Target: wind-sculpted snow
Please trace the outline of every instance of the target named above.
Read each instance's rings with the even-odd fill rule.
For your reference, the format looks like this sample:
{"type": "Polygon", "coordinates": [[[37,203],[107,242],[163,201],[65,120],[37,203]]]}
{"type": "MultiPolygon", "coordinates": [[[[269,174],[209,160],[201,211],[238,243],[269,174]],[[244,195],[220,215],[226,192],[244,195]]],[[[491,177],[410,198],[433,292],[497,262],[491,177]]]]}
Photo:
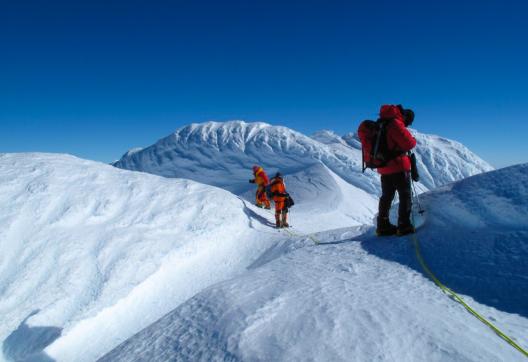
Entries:
{"type": "Polygon", "coordinates": [[[417,163],[421,178],[421,183],[431,190],[437,187],[442,186],[456,180],[461,180],[467,177],[494,169],[489,164],[478,157],[460,143],[444,138],[432,135],[427,135],[412,131],[417,141],[416,152],[417,163]]]}
{"type": "MultiPolygon", "coordinates": [[[[107,354],[101,361],[147,360],[152,361],[180,360],[279,361],[303,360],[362,361],[524,361],[525,357],[439,289],[423,272],[416,259],[411,239],[394,237],[376,238],[371,230],[358,227],[317,233],[310,236],[290,237],[274,245],[253,263],[248,273],[208,288],[107,354]],[[313,237],[321,243],[314,246],[313,237]]],[[[472,177],[435,192],[424,195],[422,202],[426,210],[426,220],[417,233],[425,259],[437,277],[458,293],[479,312],[527,349],[528,263],[528,168],[527,164],[472,177]]]]}
{"type": "Polygon", "coordinates": [[[516,313],[528,318],[528,164],[523,164],[468,178],[449,187],[427,194],[424,200],[427,230],[422,236],[426,258],[430,259],[431,267],[443,276],[444,281],[455,290],[471,296],[480,302],[511,313],[516,313]]]}
{"type": "Polygon", "coordinates": [[[254,232],[249,212],[240,199],[223,190],[187,180],[161,178],[157,176],[122,170],[110,166],[65,155],[39,154],[0,154],[0,314],[0,341],[4,358],[11,360],[48,360],[48,355],[61,361],[92,361],[165,314],[207,286],[241,272],[268,246],[265,234],[254,232]]]}
{"type": "MultiPolygon", "coordinates": [[[[232,121],[223,123],[211,122],[200,124],[193,124],[179,129],[173,134],[144,149],[126,153],[115,165],[121,168],[146,172],[171,177],[182,177],[225,188],[238,194],[248,190],[247,180],[251,177],[251,165],[256,164],[262,165],[271,174],[279,170],[284,174],[291,174],[321,163],[348,183],[369,193],[377,194],[380,188],[378,175],[373,171],[361,172],[361,154],[359,142],[353,133],[341,137],[330,131],[321,131],[309,137],[285,127],[273,126],[263,123],[246,123],[242,121],[232,121]]],[[[465,177],[493,169],[489,165],[458,143],[438,137],[415,133],[418,141],[417,153],[423,177],[424,189],[430,189],[465,177]]]]}
{"type": "MultiPolygon", "coordinates": [[[[272,176],[278,163],[286,174],[287,187],[297,202],[290,212],[291,230],[273,230],[273,211],[259,209],[227,191],[192,181],[133,172],[65,155],[39,154],[0,154],[0,316],[0,338],[4,360],[93,361],[128,339],[104,359],[116,360],[187,360],[191,359],[294,360],[310,356],[322,360],[350,360],[350,354],[360,360],[413,360],[428,354],[431,360],[491,360],[516,358],[463,314],[452,310],[452,303],[421,276],[406,242],[399,239],[376,240],[364,231],[377,209],[378,176],[371,172],[364,175],[359,171],[359,157],[353,139],[325,132],[314,136],[318,141],[283,127],[237,122],[190,126],[148,148],[130,151],[125,160],[149,165],[149,172],[196,179],[234,191],[251,200],[249,166],[261,162],[272,176]],[[472,332],[460,340],[456,333],[467,325],[472,332]],[[314,238],[323,243],[313,248],[314,238]],[[477,351],[477,340],[485,346],[477,351]]],[[[419,235],[424,235],[424,253],[449,284],[483,304],[478,306],[515,336],[528,327],[524,318],[504,312],[515,312],[525,316],[525,267],[519,263],[525,259],[526,168],[503,175],[499,173],[480,175],[426,197],[423,202],[436,223],[428,222],[419,235]],[[519,295],[506,299],[499,294],[519,295]],[[483,287],[493,285],[493,294],[483,287]]],[[[431,174],[446,179],[466,175],[451,164],[444,165],[445,175],[431,174]]],[[[438,166],[437,157],[445,151],[440,145],[420,160],[438,166]]],[[[461,159],[473,157],[454,142],[453,150],[461,159]]],[[[427,136],[423,142],[418,134],[418,142],[446,143],[427,136]]]]}

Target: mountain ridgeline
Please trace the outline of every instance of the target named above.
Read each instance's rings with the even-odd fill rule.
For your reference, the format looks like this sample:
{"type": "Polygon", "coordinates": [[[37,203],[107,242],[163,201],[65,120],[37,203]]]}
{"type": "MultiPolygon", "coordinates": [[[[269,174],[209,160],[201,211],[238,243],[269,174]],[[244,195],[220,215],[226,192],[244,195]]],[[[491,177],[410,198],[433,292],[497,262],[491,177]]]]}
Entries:
{"type": "MultiPolygon", "coordinates": [[[[119,168],[145,172],[168,177],[185,178],[224,188],[238,194],[244,193],[248,188],[247,180],[251,177],[251,165],[256,164],[262,165],[270,175],[279,170],[286,175],[293,175],[320,163],[348,183],[369,193],[379,193],[379,178],[374,171],[361,172],[361,146],[356,134],[352,133],[340,136],[331,131],[320,131],[310,137],[283,126],[274,126],[264,123],[249,123],[242,121],[223,122],[210,122],[185,126],[147,148],[128,151],[122,158],[112,165],[119,168]]],[[[420,190],[430,190],[442,185],[493,169],[491,166],[458,142],[432,135],[426,135],[412,130],[418,143],[415,151],[421,176],[420,190]]]]}

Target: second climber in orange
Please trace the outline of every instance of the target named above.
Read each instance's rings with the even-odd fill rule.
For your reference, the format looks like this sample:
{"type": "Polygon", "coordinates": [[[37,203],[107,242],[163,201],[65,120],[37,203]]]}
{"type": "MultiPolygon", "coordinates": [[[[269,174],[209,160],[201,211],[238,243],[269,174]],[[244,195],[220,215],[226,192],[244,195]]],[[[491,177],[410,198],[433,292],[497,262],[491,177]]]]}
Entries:
{"type": "Polygon", "coordinates": [[[291,199],[289,195],[286,191],[285,184],[280,171],[275,176],[271,181],[270,186],[270,192],[273,198],[275,205],[275,211],[276,227],[279,228],[285,227],[289,227],[287,220],[288,211],[289,203],[291,199]]]}
{"type": "Polygon", "coordinates": [[[254,183],[257,185],[256,198],[256,206],[267,209],[271,208],[269,200],[266,195],[266,188],[269,183],[269,179],[267,175],[264,171],[263,168],[257,165],[253,165],[253,171],[254,179],[249,180],[250,183],[254,183]]]}

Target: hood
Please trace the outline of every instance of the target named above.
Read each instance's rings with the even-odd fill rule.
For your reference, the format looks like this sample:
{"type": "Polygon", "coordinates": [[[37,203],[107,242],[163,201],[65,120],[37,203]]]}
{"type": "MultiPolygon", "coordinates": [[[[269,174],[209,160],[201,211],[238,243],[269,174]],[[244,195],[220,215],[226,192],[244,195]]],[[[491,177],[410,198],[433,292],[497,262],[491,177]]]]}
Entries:
{"type": "Polygon", "coordinates": [[[397,106],[393,105],[382,105],[380,109],[380,113],[379,115],[381,119],[393,118],[397,118],[403,121],[403,116],[400,111],[400,110],[397,106]]]}

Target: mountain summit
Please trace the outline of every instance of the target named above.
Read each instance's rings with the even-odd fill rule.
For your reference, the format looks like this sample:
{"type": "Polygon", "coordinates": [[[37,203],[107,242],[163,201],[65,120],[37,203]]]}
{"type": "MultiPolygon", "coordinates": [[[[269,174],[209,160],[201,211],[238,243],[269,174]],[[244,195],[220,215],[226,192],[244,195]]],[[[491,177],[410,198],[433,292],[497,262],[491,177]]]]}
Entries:
{"type": "MultiPolygon", "coordinates": [[[[227,122],[210,122],[185,126],[147,148],[127,152],[114,166],[125,169],[141,171],[168,177],[185,178],[224,188],[239,194],[248,189],[247,179],[251,177],[251,165],[260,164],[271,174],[279,170],[286,175],[298,173],[316,164],[322,164],[348,183],[371,193],[379,192],[379,178],[376,173],[369,171],[361,173],[361,154],[360,145],[355,134],[350,133],[342,137],[328,130],[318,132],[310,137],[283,126],[275,126],[265,123],[249,123],[242,121],[231,121],[227,122]]],[[[418,164],[422,177],[422,189],[432,189],[450,182],[493,169],[490,165],[473,153],[460,143],[436,136],[428,135],[413,131],[418,143],[416,150],[418,164]]]]}

